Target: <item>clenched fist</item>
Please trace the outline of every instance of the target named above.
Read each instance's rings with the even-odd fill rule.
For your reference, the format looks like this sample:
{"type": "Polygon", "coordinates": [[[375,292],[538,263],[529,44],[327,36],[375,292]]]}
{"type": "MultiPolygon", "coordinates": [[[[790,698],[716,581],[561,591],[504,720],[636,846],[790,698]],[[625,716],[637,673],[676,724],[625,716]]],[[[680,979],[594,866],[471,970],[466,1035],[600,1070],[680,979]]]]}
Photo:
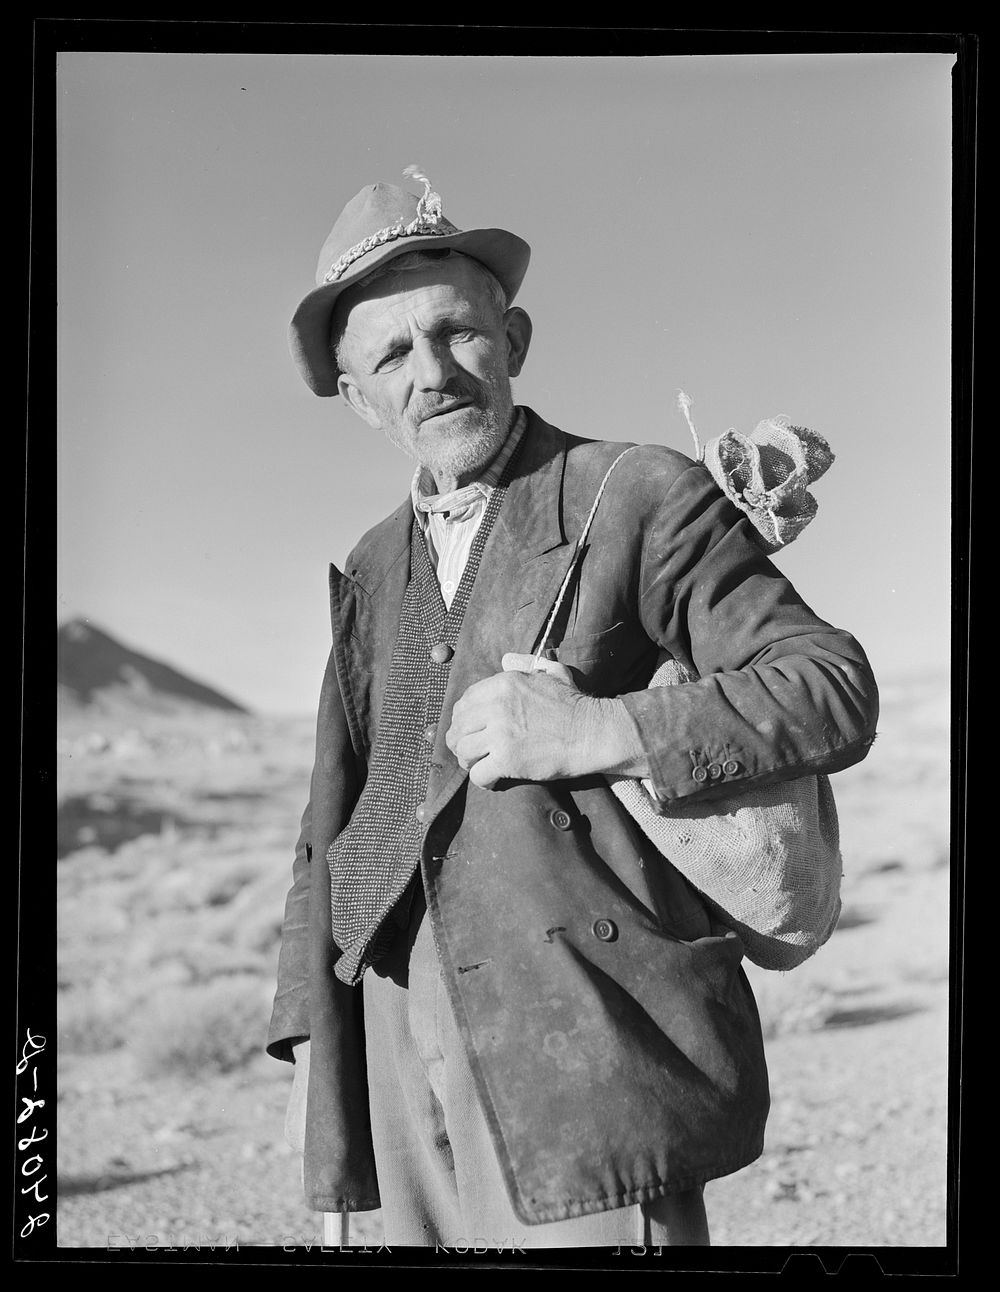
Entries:
{"type": "Polygon", "coordinates": [[[500,780],[547,781],[641,766],[642,752],[634,725],[619,701],[586,696],[577,688],[568,669],[551,661],[541,661],[533,673],[531,655],[505,654],[502,660],[503,672],[471,685],[455,705],[446,741],[462,767],[468,769],[472,783],[490,789],[500,780]]]}

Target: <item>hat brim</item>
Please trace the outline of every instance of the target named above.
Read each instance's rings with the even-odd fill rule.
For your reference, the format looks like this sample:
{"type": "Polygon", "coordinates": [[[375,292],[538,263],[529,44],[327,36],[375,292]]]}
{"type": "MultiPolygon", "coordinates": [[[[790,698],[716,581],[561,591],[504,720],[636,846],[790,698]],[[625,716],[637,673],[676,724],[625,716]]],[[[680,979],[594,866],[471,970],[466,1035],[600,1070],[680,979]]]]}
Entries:
{"type": "Polygon", "coordinates": [[[333,308],[340,294],[385,261],[415,250],[452,248],[477,260],[489,269],[503,286],[509,304],[513,301],[525,274],[530,256],[530,246],[517,236],[501,229],[477,229],[442,235],[415,235],[382,245],[355,261],[335,283],[321,285],[308,294],[299,305],[289,326],[289,347],[296,365],[310,389],[318,396],[337,396],[340,373],[330,347],[330,334],[333,308]]]}

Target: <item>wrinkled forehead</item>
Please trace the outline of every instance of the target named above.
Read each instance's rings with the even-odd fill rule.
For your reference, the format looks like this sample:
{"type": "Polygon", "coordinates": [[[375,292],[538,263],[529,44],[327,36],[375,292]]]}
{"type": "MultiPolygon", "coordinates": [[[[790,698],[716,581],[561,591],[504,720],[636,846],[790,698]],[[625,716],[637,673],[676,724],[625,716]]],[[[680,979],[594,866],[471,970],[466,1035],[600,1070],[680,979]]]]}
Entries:
{"type": "Polygon", "coordinates": [[[344,292],[338,301],[334,316],[334,335],[341,335],[353,344],[364,346],[399,331],[429,330],[445,320],[455,318],[471,322],[488,318],[494,310],[484,277],[468,259],[456,258],[383,274],[370,283],[362,282],[344,292]]]}

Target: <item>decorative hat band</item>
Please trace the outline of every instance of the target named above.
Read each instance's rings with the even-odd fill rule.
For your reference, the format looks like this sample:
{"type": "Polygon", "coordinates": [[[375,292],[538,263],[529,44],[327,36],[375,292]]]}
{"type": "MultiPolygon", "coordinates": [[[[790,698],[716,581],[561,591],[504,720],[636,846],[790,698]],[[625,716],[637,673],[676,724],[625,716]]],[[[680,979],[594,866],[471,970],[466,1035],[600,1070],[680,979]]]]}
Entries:
{"type": "Polygon", "coordinates": [[[343,253],[326,274],[323,280],[324,284],[334,283],[342,276],[352,263],[378,246],[404,237],[455,234],[461,231],[443,216],[441,196],[431,189],[430,181],[413,165],[404,170],[404,175],[421,181],[425,187],[424,194],[418,199],[416,217],[406,224],[400,216],[395,223],[372,234],[343,253]]]}

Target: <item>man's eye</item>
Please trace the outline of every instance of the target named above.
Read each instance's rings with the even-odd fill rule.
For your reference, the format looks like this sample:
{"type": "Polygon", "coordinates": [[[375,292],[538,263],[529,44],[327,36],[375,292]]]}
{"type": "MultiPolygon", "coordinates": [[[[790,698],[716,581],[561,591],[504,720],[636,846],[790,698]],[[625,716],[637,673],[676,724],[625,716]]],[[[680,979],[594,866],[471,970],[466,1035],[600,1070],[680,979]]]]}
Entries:
{"type": "Polygon", "coordinates": [[[405,356],[405,351],[401,348],[397,348],[383,356],[377,365],[377,369],[381,369],[388,366],[392,366],[400,361],[405,356]]]}

